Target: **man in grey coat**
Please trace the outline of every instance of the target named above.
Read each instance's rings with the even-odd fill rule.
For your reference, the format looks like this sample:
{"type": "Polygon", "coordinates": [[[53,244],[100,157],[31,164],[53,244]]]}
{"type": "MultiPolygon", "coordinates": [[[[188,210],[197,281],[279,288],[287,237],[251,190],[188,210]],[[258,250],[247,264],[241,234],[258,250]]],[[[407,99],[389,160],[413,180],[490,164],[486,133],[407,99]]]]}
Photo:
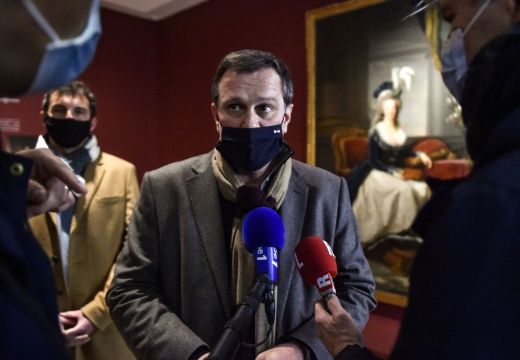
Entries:
{"type": "Polygon", "coordinates": [[[360,329],[364,328],[370,310],[375,307],[374,282],[359,241],[345,180],[328,172],[291,159],[292,151],[282,139],[291,120],[293,88],[287,67],[272,54],[256,50],[243,50],[226,55],[217,69],[212,88],[212,112],[220,139],[214,150],[209,153],[171,164],[146,174],[143,180],[141,196],[130,225],[128,241],[118,258],[115,277],[107,298],[113,319],[128,344],[139,359],[205,359],[218,340],[224,325],[244,298],[255,281],[255,268],[252,255],[245,250],[241,231],[244,215],[257,206],[267,206],[277,211],[285,224],[285,244],[279,254],[278,283],[275,292],[276,319],[270,332],[262,311],[258,312],[247,337],[248,343],[258,343],[267,338],[263,346],[252,350],[241,346],[235,358],[278,359],[327,359],[331,357],[314,333],[313,306],[319,295],[317,291],[303,282],[293,260],[295,247],[302,238],[315,234],[327,241],[335,252],[338,268],[335,284],[342,304],[352,315],[360,329]]]}

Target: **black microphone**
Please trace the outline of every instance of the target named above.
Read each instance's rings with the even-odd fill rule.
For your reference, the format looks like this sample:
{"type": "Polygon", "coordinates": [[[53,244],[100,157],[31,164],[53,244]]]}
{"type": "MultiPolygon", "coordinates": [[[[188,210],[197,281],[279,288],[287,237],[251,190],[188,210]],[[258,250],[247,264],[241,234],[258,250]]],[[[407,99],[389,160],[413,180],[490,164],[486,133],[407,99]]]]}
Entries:
{"type": "Polygon", "coordinates": [[[207,360],[228,360],[233,358],[253,320],[266,288],[268,280],[267,275],[263,274],[257,281],[246,297],[239,306],[231,319],[226,322],[223,332],[210,354],[207,360]]]}

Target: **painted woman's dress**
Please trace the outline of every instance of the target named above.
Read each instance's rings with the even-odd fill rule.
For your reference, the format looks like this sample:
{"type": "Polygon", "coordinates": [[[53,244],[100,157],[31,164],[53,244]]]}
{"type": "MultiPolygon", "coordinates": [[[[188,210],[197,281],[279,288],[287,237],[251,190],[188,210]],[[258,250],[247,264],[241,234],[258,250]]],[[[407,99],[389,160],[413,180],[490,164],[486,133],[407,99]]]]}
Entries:
{"type": "Polygon", "coordinates": [[[381,121],[374,128],[369,138],[369,161],[371,169],[359,188],[353,204],[353,210],[356,217],[362,242],[366,244],[385,235],[398,233],[410,228],[417,213],[430,197],[431,193],[427,184],[421,181],[405,180],[401,176],[405,157],[416,156],[416,153],[404,147],[406,136],[400,129],[403,141],[397,145],[391,145],[384,126],[381,121]]]}

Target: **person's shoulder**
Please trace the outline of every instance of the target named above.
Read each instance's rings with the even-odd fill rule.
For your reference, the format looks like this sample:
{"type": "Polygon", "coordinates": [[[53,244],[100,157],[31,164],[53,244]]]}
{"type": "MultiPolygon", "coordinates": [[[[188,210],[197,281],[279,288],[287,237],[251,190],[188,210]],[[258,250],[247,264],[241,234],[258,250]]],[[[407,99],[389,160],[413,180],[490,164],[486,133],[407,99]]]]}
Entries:
{"type": "Polygon", "coordinates": [[[206,170],[207,168],[211,166],[211,160],[212,152],[204,154],[195,156],[182,160],[170,163],[159,168],[150,171],[146,173],[146,176],[152,178],[156,179],[165,178],[169,178],[173,175],[184,174],[195,174],[198,172],[206,170]]]}
{"type": "Polygon", "coordinates": [[[384,131],[385,128],[384,125],[383,121],[380,121],[376,123],[373,128],[374,132],[379,131],[384,131]]]}
{"type": "Polygon", "coordinates": [[[475,169],[468,179],[467,186],[471,185],[485,187],[485,186],[495,189],[492,191],[502,191],[518,193],[520,197],[520,148],[506,153],[499,157],[475,169]]]}
{"type": "Polygon", "coordinates": [[[382,123],[380,122],[378,123],[370,129],[368,139],[369,137],[369,141],[374,142],[380,143],[381,141],[381,129],[382,123]]]}
{"type": "Polygon", "coordinates": [[[509,153],[482,166],[477,167],[468,177],[463,180],[448,193],[449,198],[445,201],[449,204],[449,209],[458,214],[465,214],[465,218],[471,218],[470,223],[473,227],[480,217],[485,220],[491,216],[501,218],[501,221],[504,226],[506,221],[512,221],[517,224],[517,217],[511,217],[512,214],[517,212],[520,208],[520,151],[515,151],[516,153],[509,153]]]}
{"type": "Polygon", "coordinates": [[[100,155],[99,162],[100,162],[104,165],[110,168],[127,169],[134,169],[135,165],[128,161],[114,155],[104,152],[103,151],[100,155]]]}
{"type": "Polygon", "coordinates": [[[374,126],[371,132],[371,134],[372,136],[381,137],[381,133],[382,134],[386,132],[386,128],[383,122],[381,121],[374,125],[374,126]]]}
{"type": "Polygon", "coordinates": [[[292,164],[294,175],[305,180],[309,184],[314,184],[322,186],[323,184],[330,183],[340,183],[341,177],[329,171],[322,168],[310,165],[297,160],[292,160],[292,164]]]}
{"type": "Polygon", "coordinates": [[[327,177],[338,177],[338,175],[334,174],[331,172],[325,169],[321,168],[317,166],[311,165],[298,160],[293,159],[292,162],[292,166],[295,171],[303,173],[314,174],[327,177]]]}

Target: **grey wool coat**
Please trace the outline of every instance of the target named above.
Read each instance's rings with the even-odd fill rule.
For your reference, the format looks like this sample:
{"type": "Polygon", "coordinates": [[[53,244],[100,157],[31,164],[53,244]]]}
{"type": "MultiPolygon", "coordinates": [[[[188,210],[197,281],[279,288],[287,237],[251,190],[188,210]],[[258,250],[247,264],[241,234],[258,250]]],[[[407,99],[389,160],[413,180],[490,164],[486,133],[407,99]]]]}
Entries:
{"type": "MultiPolygon", "coordinates": [[[[129,227],[129,238],[118,258],[114,280],[107,299],[113,319],[126,341],[139,359],[187,359],[201,346],[213,347],[218,339],[225,323],[233,314],[231,287],[230,252],[227,248],[221,219],[219,190],[211,167],[212,152],[168,165],[144,175],[140,198],[129,227]]],[[[288,191],[279,212],[285,224],[286,235],[284,248],[280,252],[276,336],[278,343],[297,339],[309,348],[317,359],[330,359],[330,355],[315,334],[313,317],[314,303],[319,297],[317,290],[303,282],[293,260],[295,247],[302,238],[314,234],[329,242],[337,257],[338,273],[335,283],[339,298],[361,328],[367,323],[369,311],[375,307],[373,278],[360,244],[345,180],[326,171],[293,160],[293,167],[288,191]]]]}

